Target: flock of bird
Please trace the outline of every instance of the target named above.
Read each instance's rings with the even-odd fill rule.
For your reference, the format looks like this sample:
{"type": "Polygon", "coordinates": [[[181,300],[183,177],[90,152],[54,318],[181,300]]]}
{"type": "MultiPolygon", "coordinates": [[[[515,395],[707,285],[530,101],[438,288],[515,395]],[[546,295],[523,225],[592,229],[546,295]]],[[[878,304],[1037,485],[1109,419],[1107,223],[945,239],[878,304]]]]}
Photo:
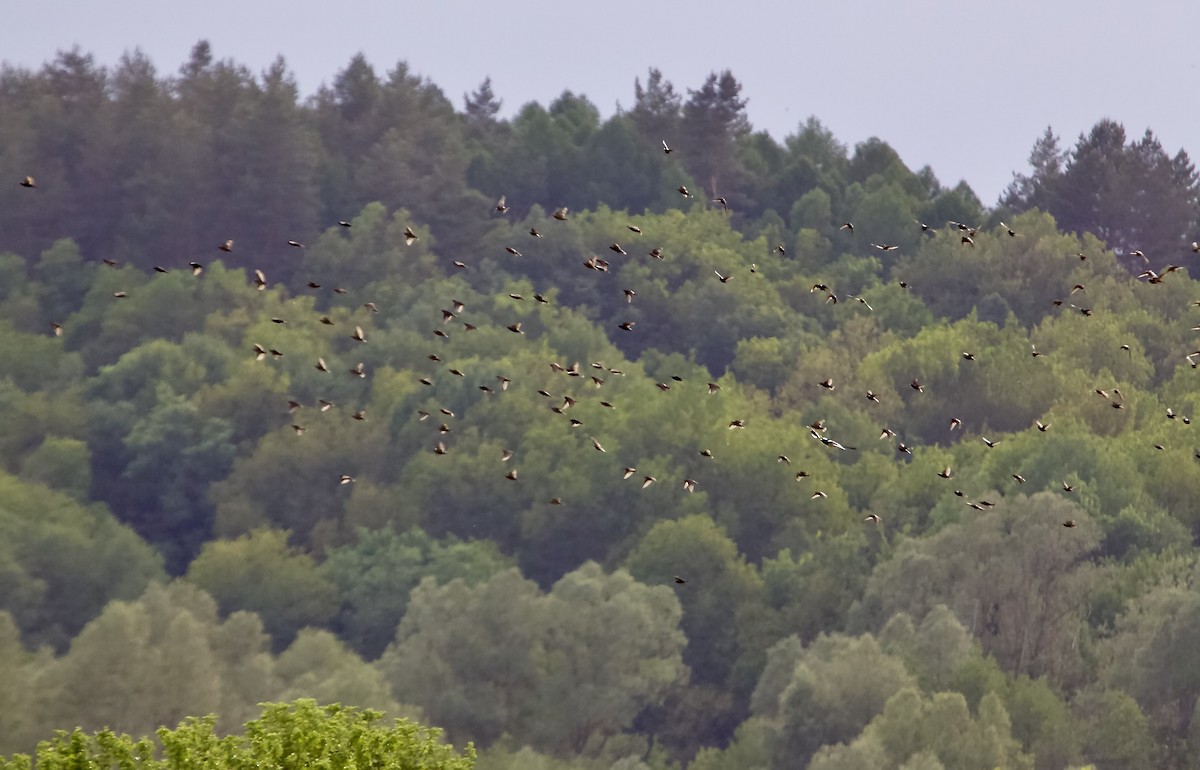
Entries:
{"type": "MultiPolygon", "coordinates": [[[[935,236],[944,231],[952,233],[963,247],[974,247],[978,228],[952,220],[942,229],[914,219],[923,234],[935,236]]],[[[855,451],[855,447],[846,445],[830,436],[823,418],[807,426],[812,439],[834,452],[855,451]]],[[[453,321],[461,322],[466,333],[479,327],[460,318],[466,305],[453,299],[439,315],[443,328],[453,321]]],[[[445,436],[453,431],[448,421],[456,415],[444,406],[440,411],[439,437],[431,448],[439,456],[450,452],[445,436]]],[[[1149,269],[1149,259],[1139,250],[1130,255],[1144,260],[1147,268],[1137,277],[1156,284],[1181,267],[1168,264],[1161,272],[1149,269]]],[[[496,462],[507,469],[503,476],[514,483],[520,478],[517,467],[511,464],[517,453],[505,448],[496,462]]],[[[660,480],[629,465],[624,467],[623,480],[638,477],[641,488],[646,489],[660,480]]],[[[577,361],[569,367],[550,361],[552,372],[565,377],[582,378],[586,375],[577,361]]],[[[1124,409],[1124,399],[1118,388],[1096,389],[1093,393],[1108,400],[1114,409],[1124,409]]],[[[508,390],[513,381],[504,375],[495,377],[496,385],[485,383],[477,387],[489,395],[508,390]]],[[[593,254],[581,263],[586,270],[608,273],[611,263],[593,254]]],[[[284,356],[278,348],[255,344],[252,351],[257,361],[284,356]]],[[[837,305],[843,298],[820,280],[809,291],[825,293],[825,303],[837,305]]],[[[969,500],[961,490],[953,490],[971,508],[980,512],[996,505],[988,500],[969,500]]],[[[578,400],[568,395],[550,410],[563,416],[578,400]]],[[[347,370],[350,377],[367,378],[366,366],[361,361],[347,370]]],[[[261,291],[269,285],[262,269],[254,269],[254,285],[261,291]]],[[[697,478],[683,478],[680,488],[690,493],[702,486],[697,478]]],[[[569,210],[564,207],[555,209],[550,218],[561,223],[569,220],[569,210]]],[[[624,373],[595,361],[591,367],[601,373],[619,376],[624,373]]],[[[1091,308],[1056,299],[1055,306],[1066,304],[1086,316],[1093,314],[1091,308]]],[[[495,203],[495,214],[503,217],[510,209],[504,195],[495,203]]],[[[367,335],[358,324],[349,336],[358,343],[367,343],[367,335]]],[[[404,228],[405,245],[412,245],[420,236],[410,227],[404,228]]],[[[909,386],[916,394],[924,394],[927,386],[914,376],[909,386]]],[[[890,253],[900,247],[887,243],[870,243],[871,248],[890,253]]],[[[634,288],[623,288],[625,303],[632,304],[639,295],[634,288]]],[[[319,356],[313,366],[323,374],[331,371],[324,358],[319,356]]],[[[235,241],[227,239],[216,247],[223,253],[232,253],[235,241]]],[[[619,256],[628,257],[628,252],[616,241],[607,248],[619,256]]],[[[912,455],[913,447],[898,439],[896,452],[912,455]]],[[[1200,349],[1185,358],[1193,368],[1200,366],[1200,349]]],[[[205,266],[194,261],[187,264],[194,276],[201,276],[205,266]]],[[[946,466],[936,475],[945,480],[954,479],[953,467],[946,466]]],[[[727,284],[736,276],[713,270],[720,284],[727,284]]],[[[722,195],[710,200],[727,213],[730,205],[722,195]]],[[[634,321],[623,321],[616,326],[625,333],[634,333],[634,321]]],[[[884,426],[879,435],[880,440],[899,438],[895,432],[884,426]]],[[[290,399],[286,408],[292,416],[305,405],[290,399]]],[[[32,175],[22,178],[20,186],[31,189],[38,187],[32,175]]],[[[505,327],[510,333],[524,335],[520,320],[505,327]]],[[[1167,417],[1190,425],[1190,419],[1168,409],[1167,417]]],[[[728,430],[745,429],[745,420],[737,419],[728,422],[728,430]]],[[[801,469],[793,476],[798,483],[812,479],[812,475],[801,469]]],[[[653,260],[667,259],[661,247],[647,252],[653,260]]],[[[816,384],[832,392],[837,386],[831,377],[816,384]]],[[[961,429],[962,419],[948,416],[949,430],[961,429]]],[[[707,394],[716,396],[722,388],[716,382],[707,383],[707,394]]],[[[595,452],[608,452],[594,435],[589,438],[595,452]]],[[[319,412],[327,412],[335,406],[331,401],[319,399],[319,412]]],[[[881,525],[881,518],[873,512],[863,519],[867,524],[881,525]]],[[[597,391],[604,386],[604,379],[598,374],[589,377],[597,391]]],[[[441,327],[433,329],[433,335],[445,341],[450,333],[441,327]]],[[[1082,284],[1071,286],[1068,297],[1087,292],[1082,284]]],[[[535,225],[527,232],[534,240],[546,237],[535,225]]],[[[521,249],[507,245],[504,250],[513,257],[523,257],[521,249]]],[[[353,484],[356,479],[351,474],[341,474],[338,484],[353,484]]],[[[839,229],[853,236],[855,225],[851,222],[843,222],[839,229]]],[[[1012,238],[1020,235],[1002,221],[999,228],[1012,238]]],[[[676,190],[683,198],[694,198],[688,187],[681,185],[676,190]]],[[[61,337],[64,326],[54,321],[50,324],[53,334],[61,337]]],[[[828,494],[818,488],[809,495],[812,500],[827,498],[828,494]]],[[[873,310],[864,298],[846,294],[845,299],[853,300],[873,310]]],[[[960,355],[965,362],[977,361],[974,353],[963,350],[960,355]]],[[[428,410],[418,410],[416,420],[427,421],[432,415],[428,410]]],[[[870,402],[879,403],[879,397],[869,388],[864,395],[870,402]]],[[[437,364],[444,363],[438,353],[432,351],[426,358],[437,364]]],[[[291,425],[296,435],[303,435],[307,429],[297,422],[291,425]]],[[[1075,492],[1075,485],[1063,481],[1060,486],[1065,493],[1075,492]]],[[[792,465],[789,456],[780,453],[777,457],[779,464],[792,465]]],[[[655,383],[660,391],[671,391],[672,382],[655,383]]],[[[1034,422],[1039,432],[1048,432],[1050,423],[1034,422]]],[[[365,410],[353,412],[352,420],[366,420],[365,410]]],[[[115,269],[121,263],[107,257],[102,263],[115,269]]],[[[317,319],[326,326],[336,323],[326,314],[317,319]]],[[[629,223],[628,230],[635,235],[643,235],[640,227],[629,223]]],[[[464,372],[448,366],[448,374],[465,378],[464,372]]],[[[563,497],[549,497],[548,504],[564,505],[563,497]]],[[[676,151],[663,140],[662,151],[669,156],[676,151]]],[[[701,449],[699,455],[711,460],[714,456],[710,449],[701,449]]],[[[1010,477],[1020,485],[1026,478],[1014,471],[1010,477]]],[[[547,400],[556,398],[543,388],[536,392],[547,400]]],[[[453,261],[454,268],[465,271],[469,266],[461,261],[453,261]]],[[[582,427],[582,421],[568,416],[572,428],[582,427]]],[[[1046,355],[1031,345],[1031,354],[1035,359],[1046,355]]],[[[550,302],[537,292],[531,296],[538,303],[550,302]]],[[[289,239],[288,245],[302,250],[305,244],[289,239]]],[[[598,400],[602,408],[616,408],[609,400],[598,400]]],[[[784,256],[787,248],[779,243],[773,251],[784,256]]],[[[980,437],[989,449],[1000,442],[980,437]]],[[[420,377],[421,385],[433,386],[431,377],[420,377]]],[[[1076,527],[1076,521],[1068,519],[1061,524],[1068,528],[1076,527]]],[[[524,301],[523,295],[513,293],[508,296],[515,301],[524,301]]],[[[128,293],[116,290],[113,298],[124,299],[128,293]]],[[[310,280],[307,287],[318,290],[322,284],[310,280]]],[[[343,228],[351,228],[353,223],[343,220],[337,223],[343,228]]],[[[271,318],[275,324],[287,324],[284,318],[271,318]]],[[[169,268],[154,266],[155,272],[166,273],[169,268]]],[[[1200,252],[1200,244],[1191,243],[1192,252],[1200,252]]],[[[378,311],[373,302],[366,303],[367,310],[378,311]]],[[[908,290],[909,284],[901,279],[898,286],[908,290]]],[[[335,294],[346,294],[346,289],[334,288],[335,294]]],[[[1087,256],[1078,252],[1077,257],[1086,261],[1087,256]]],[[[750,272],[757,272],[757,265],[750,265],[750,272]]],[[[688,582],[675,575],[676,583],[688,582]]],[[[684,381],[679,376],[672,379],[676,383],[684,381]]],[[[1129,344],[1120,347],[1130,353],[1129,344]]]]}

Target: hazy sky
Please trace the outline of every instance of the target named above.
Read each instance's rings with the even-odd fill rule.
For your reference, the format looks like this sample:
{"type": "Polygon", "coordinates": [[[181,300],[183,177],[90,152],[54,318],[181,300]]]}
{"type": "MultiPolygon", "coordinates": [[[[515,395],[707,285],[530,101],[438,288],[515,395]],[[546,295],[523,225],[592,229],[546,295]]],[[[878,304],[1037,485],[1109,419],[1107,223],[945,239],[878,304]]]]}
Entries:
{"type": "Polygon", "coordinates": [[[1029,148],[1049,124],[1068,146],[1101,117],[1115,117],[1135,137],[1151,127],[1170,154],[1183,147],[1193,159],[1200,155],[1200,106],[1195,33],[1200,27],[1200,3],[1193,0],[996,0],[850,0],[832,1],[608,0],[604,2],[427,0],[420,2],[281,0],[207,0],[200,2],[150,0],[9,2],[2,3],[6,32],[0,44],[0,60],[34,68],[75,43],[108,65],[136,46],[147,52],[162,73],[175,73],[197,39],[209,39],[217,56],[232,58],[259,73],[278,53],[284,55],[305,95],[311,93],[361,50],[382,74],[400,60],[441,87],[460,109],[463,95],[489,75],[508,115],[532,99],[546,104],[565,89],[585,94],[606,114],[632,102],[634,78],[657,66],[679,91],[698,87],[708,72],[729,67],[744,86],[751,123],[781,139],[809,115],[817,115],[848,146],[875,135],[889,142],[912,169],[929,163],[944,185],[967,179],[986,204],[993,204],[1016,170],[1025,170],[1029,148]]]}

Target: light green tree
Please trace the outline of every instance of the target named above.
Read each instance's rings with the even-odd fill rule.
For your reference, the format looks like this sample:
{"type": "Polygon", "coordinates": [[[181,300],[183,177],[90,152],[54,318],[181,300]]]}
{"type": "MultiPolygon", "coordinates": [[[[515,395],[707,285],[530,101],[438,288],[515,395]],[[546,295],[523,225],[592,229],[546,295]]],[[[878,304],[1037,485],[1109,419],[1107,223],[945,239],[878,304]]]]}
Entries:
{"type": "Polygon", "coordinates": [[[587,564],[559,580],[547,595],[512,569],[472,588],[460,578],[440,587],[428,577],[414,592],[394,642],[379,661],[397,697],[420,706],[431,718],[456,734],[490,744],[504,732],[534,747],[563,757],[599,748],[605,739],[630,726],[641,709],[659,703],[685,676],[679,603],[668,587],[640,585],[623,571],[607,576],[596,564],[587,564]]]}
{"type": "Polygon", "coordinates": [[[1099,529],[1079,507],[1055,494],[1043,492],[1027,497],[1019,495],[1007,497],[1002,505],[945,528],[931,537],[902,541],[891,559],[879,564],[869,580],[858,619],[875,618],[880,624],[899,610],[920,618],[938,604],[945,604],[1007,672],[1046,675],[1063,682],[1076,681],[1081,674],[1079,635],[1084,632],[1083,620],[1096,579],[1096,568],[1081,557],[1099,543],[1099,529]],[[1076,528],[1063,527],[1064,521],[1076,521],[1076,528]]]}
{"type": "Polygon", "coordinates": [[[849,741],[860,733],[884,708],[894,694],[916,684],[899,658],[885,654],[872,636],[857,637],[823,636],[803,648],[795,637],[785,639],[772,648],[752,704],[753,714],[769,719],[773,727],[770,743],[773,767],[781,768],[808,761],[822,745],[849,741]]]}
{"type": "Polygon", "coordinates": [[[169,586],[154,585],[136,602],[113,602],[74,639],[68,653],[51,664],[43,675],[54,698],[46,705],[47,724],[76,725],[89,729],[107,725],[115,730],[146,732],[198,712],[230,714],[228,693],[255,681],[261,688],[246,694],[247,700],[236,705],[242,710],[262,699],[271,697],[279,687],[271,676],[247,676],[256,666],[251,665],[237,672],[228,665],[229,658],[261,666],[262,633],[247,639],[251,646],[223,653],[216,639],[221,627],[213,600],[192,586],[176,583],[169,586]],[[247,680],[239,685],[232,681],[236,675],[247,680]]]}
{"type": "Polygon", "coordinates": [[[116,521],[102,504],[83,505],[68,495],[0,473],[0,558],[0,609],[12,613],[27,642],[65,648],[67,642],[112,599],[133,599],[151,582],[162,576],[161,560],[136,534],[116,521]]]}
{"type": "Polygon", "coordinates": [[[282,693],[277,697],[288,701],[303,697],[312,698],[321,703],[344,703],[377,710],[397,716],[411,712],[411,708],[403,712],[392,697],[381,671],[362,660],[332,634],[320,629],[306,628],[300,632],[290,646],[279,655],[275,662],[275,672],[282,684],[282,693]]]}
{"type": "Polygon", "coordinates": [[[288,546],[286,531],[260,529],[233,540],[218,540],[207,543],[188,569],[185,579],[209,593],[218,603],[224,614],[244,610],[258,613],[279,650],[288,645],[302,627],[323,625],[331,620],[336,611],[337,599],[334,585],[319,571],[312,557],[288,546]]]}
{"type": "Polygon", "coordinates": [[[461,754],[441,740],[441,732],[401,718],[387,726],[380,712],[337,705],[320,706],[309,698],[287,703],[263,703],[260,716],[246,723],[241,733],[222,736],[217,729],[217,716],[184,718],[176,727],[164,726],[156,730],[156,740],[148,737],[136,739],[109,728],[90,735],[81,728],[69,733],[62,731],[40,744],[34,757],[18,756],[0,763],[1,770],[28,770],[34,758],[38,767],[120,767],[132,770],[228,770],[232,768],[258,768],[262,770],[300,770],[313,767],[344,768],[371,766],[385,770],[472,770],[475,754],[470,745],[461,754]]]}
{"type": "Polygon", "coordinates": [[[511,566],[511,562],[490,541],[435,540],[417,528],[401,534],[388,527],[374,531],[360,529],[355,543],[331,550],[322,566],[322,571],[336,586],[342,605],[336,623],[341,637],[368,658],[377,658],[392,639],[408,605],[410,593],[427,574],[443,585],[458,577],[474,585],[511,566]]]}

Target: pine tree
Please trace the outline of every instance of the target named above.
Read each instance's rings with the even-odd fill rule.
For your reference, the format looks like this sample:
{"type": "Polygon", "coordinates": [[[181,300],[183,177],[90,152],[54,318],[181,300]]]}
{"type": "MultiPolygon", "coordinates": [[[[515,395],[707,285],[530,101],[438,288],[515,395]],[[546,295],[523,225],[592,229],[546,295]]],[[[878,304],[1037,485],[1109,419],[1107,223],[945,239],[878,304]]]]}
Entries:
{"type": "Polygon", "coordinates": [[[661,71],[656,68],[650,68],[645,88],[639,79],[635,79],[635,103],[629,115],[641,136],[648,142],[656,144],[661,141],[666,141],[669,145],[676,141],[676,136],[679,130],[682,99],[670,82],[664,79],[661,71]]]}
{"type": "Polygon", "coordinates": [[[503,103],[495,97],[490,76],[486,77],[477,90],[469,94],[464,94],[464,103],[465,113],[468,124],[474,126],[484,125],[494,123],[503,103]]]}
{"type": "Polygon", "coordinates": [[[737,184],[742,166],[737,155],[737,140],[749,134],[751,128],[745,113],[747,100],[739,97],[742,87],[728,69],[719,74],[711,73],[699,90],[689,90],[689,99],[683,108],[684,126],[687,154],[685,162],[694,177],[706,186],[711,196],[728,195],[737,184]]]}
{"type": "Polygon", "coordinates": [[[1049,212],[1054,206],[1053,197],[1056,185],[1060,182],[1063,172],[1063,166],[1066,155],[1059,147],[1059,139],[1048,125],[1043,135],[1038,139],[1030,153],[1029,163],[1033,173],[1027,175],[1014,173],[1014,178],[1002,197],[1003,205],[1023,210],[1035,207],[1049,212]]]}

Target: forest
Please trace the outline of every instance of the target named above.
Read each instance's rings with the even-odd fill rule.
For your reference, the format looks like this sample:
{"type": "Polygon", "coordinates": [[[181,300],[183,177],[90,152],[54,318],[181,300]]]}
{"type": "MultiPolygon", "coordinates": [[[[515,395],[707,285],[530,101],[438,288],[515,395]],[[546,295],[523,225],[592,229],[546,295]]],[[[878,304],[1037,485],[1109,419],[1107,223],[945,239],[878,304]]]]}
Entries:
{"type": "MultiPolygon", "coordinates": [[[[315,700],[436,727],[466,754],[438,754],[439,766],[485,770],[993,770],[1200,768],[1200,667],[1191,654],[1200,625],[1200,392],[1200,286],[1188,274],[1200,248],[1200,180],[1188,156],[1104,118],[1069,144],[1048,127],[1000,200],[986,206],[963,181],[947,187],[929,167],[911,170],[882,138],[845,146],[814,116],[781,141],[754,128],[736,76],[723,70],[679,90],[654,69],[632,84],[631,104],[607,118],[581,93],[523,106],[507,120],[489,81],[455,99],[401,62],[383,72],[358,55],[313,96],[301,96],[283,58],[256,74],[199,42],[178,72],[162,73],[138,51],[107,68],[79,49],[63,51],[40,69],[0,68],[0,757],[33,753],[60,730],[106,730],[197,746],[265,720],[286,731],[315,700]],[[307,703],[291,716],[260,703],[307,703]]],[[[59,732],[46,757],[84,745],[59,732]]],[[[366,730],[336,709],[329,730],[366,730]]]]}

